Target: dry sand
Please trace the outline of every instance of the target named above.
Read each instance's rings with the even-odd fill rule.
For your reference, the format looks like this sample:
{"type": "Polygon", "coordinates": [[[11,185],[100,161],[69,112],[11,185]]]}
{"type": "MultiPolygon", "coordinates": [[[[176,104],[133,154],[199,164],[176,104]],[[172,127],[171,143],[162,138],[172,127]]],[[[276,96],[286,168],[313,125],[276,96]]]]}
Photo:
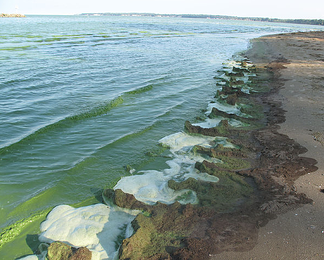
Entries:
{"type": "Polygon", "coordinates": [[[309,150],[303,156],[316,159],[318,170],[301,177],[294,183],[298,193],[304,193],[313,200],[313,205],[308,204],[284,214],[279,215],[276,219],[269,222],[266,226],[259,229],[258,244],[249,252],[226,252],[218,255],[213,259],[255,259],[259,260],[266,259],[296,259],[300,260],[313,259],[324,259],[324,193],[320,191],[324,188],[324,32],[309,32],[303,33],[283,34],[263,37],[254,40],[252,49],[247,52],[247,56],[258,66],[266,66],[270,61],[287,59],[286,69],[280,70],[281,79],[285,79],[284,85],[273,98],[282,102],[286,117],[286,121],[280,125],[279,133],[285,134],[309,150]]]}

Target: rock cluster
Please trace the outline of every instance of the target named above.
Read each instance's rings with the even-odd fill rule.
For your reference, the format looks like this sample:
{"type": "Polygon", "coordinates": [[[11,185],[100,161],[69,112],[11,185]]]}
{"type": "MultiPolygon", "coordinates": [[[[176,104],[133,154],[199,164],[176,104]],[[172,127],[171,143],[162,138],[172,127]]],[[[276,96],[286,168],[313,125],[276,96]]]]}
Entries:
{"type": "Polygon", "coordinates": [[[278,123],[285,121],[284,112],[280,105],[271,99],[271,94],[275,93],[281,86],[279,70],[283,68],[286,61],[278,61],[268,65],[267,68],[255,68],[246,59],[232,67],[230,71],[226,68],[223,72],[224,77],[218,77],[218,85],[222,87],[215,96],[218,102],[240,107],[240,113],[233,114],[222,111],[214,107],[208,117],[213,118],[221,118],[220,124],[216,127],[204,128],[186,121],[185,129],[189,134],[226,137],[236,148],[230,148],[220,145],[216,145],[209,148],[198,146],[194,147],[193,152],[198,153],[208,158],[220,159],[221,163],[207,160],[195,164],[197,171],[219,177],[219,182],[209,182],[201,181],[191,178],[181,182],[172,180],[168,182],[169,187],[175,190],[187,189],[196,192],[199,202],[195,204],[183,205],[177,202],[170,205],[159,203],[152,205],[147,205],[137,200],[133,195],[125,193],[121,190],[106,190],[103,195],[117,206],[130,209],[137,209],[143,211],[132,222],[134,232],[132,236],[123,240],[119,252],[119,259],[197,259],[201,260],[224,251],[238,251],[251,249],[257,242],[257,227],[264,225],[277,214],[302,204],[312,202],[303,194],[297,194],[294,188],[294,180],[302,175],[316,170],[316,161],[309,158],[300,157],[306,150],[287,136],[277,133],[278,123]],[[232,126],[229,120],[235,120],[242,123],[238,126],[232,126]]]}

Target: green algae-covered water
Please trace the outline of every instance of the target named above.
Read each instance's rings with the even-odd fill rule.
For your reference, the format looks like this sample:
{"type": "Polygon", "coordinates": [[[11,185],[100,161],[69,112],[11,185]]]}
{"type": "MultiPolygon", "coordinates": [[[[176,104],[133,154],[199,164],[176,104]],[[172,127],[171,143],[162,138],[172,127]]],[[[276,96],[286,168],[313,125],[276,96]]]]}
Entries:
{"type": "Polygon", "coordinates": [[[201,116],[217,90],[214,78],[218,69],[234,54],[248,48],[250,39],[267,34],[320,29],[323,27],[221,20],[144,17],[132,17],[40,16],[29,16],[23,19],[0,19],[0,213],[0,259],[14,259],[34,252],[41,222],[54,206],[64,204],[79,206],[97,203],[102,189],[111,188],[124,176],[130,175],[129,169],[142,170],[158,170],[166,168],[165,160],[153,159],[164,151],[158,143],[161,138],[182,131],[185,121],[201,116]]]}

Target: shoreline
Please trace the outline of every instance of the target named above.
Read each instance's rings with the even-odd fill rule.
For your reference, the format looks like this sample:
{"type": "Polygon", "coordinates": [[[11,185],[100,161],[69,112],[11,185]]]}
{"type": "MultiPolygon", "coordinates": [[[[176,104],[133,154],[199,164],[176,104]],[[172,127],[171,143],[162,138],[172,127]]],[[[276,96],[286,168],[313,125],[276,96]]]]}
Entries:
{"type": "Polygon", "coordinates": [[[278,133],[286,134],[308,150],[303,155],[317,160],[317,171],[299,177],[295,182],[294,186],[297,192],[306,194],[313,202],[283,214],[279,214],[276,219],[270,221],[266,226],[259,229],[257,245],[252,250],[238,253],[232,252],[227,252],[217,255],[217,259],[275,259],[323,259],[324,227],[323,216],[324,208],[323,204],[324,168],[323,158],[324,150],[323,142],[324,130],[324,114],[323,101],[324,79],[323,75],[324,69],[324,32],[309,32],[307,33],[295,33],[266,36],[253,40],[253,47],[245,53],[257,66],[264,67],[277,60],[285,61],[284,67],[279,70],[280,74],[279,78],[284,82],[278,93],[272,96],[273,100],[282,104],[284,110],[285,121],[279,124],[278,133]]]}
{"type": "MultiPolygon", "coordinates": [[[[226,80],[219,78],[222,89],[217,92],[215,99],[225,105],[240,105],[239,113],[225,112],[211,106],[211,112],[206,119],[224,118],[218,126],[207,128],[186,121],[184,130],[192,136],[221,137],[229,140],[233,147],[221,141],[208,141],[205,146],[200,141],[194,144],[192,148],[194,154],[202,155],[206,160],[194,163],[194,171],[201,176],[197,179],[189,178],[180,182],[169,180],[167,186],[176,191],[187,189],[195,191],[199,204],[181,204],[177,201],[171,204],[158,203],[150,205],[136,199],[134,195],[117,188],[105,190],[103,196],[108,205],[113,204],[125,209],[140,210],[143,214],[138,214],[132,222],[134,234],[122,241],[119,251],[120,259],[163,259],[273,259],[277,258],[298,259],[322,259],[323,229],[322,223],[322,184],[313,184],[320,182],[323,166],[321,161],[323,153],[322,132],[321,117],[322,86],[318,85],[313,90],[319,92],[312,104],[318,104],[317,112],[312,110],[313,106],[305,106],[304,100],[313,96],[306,96],[303,86],[305,79],[314,80],[314,68],[318,69],[315,79],[324,82],[322,58],[312,53],[319,60],[310,64],[306,56],[298,63],[294,61],[296,50],[290,55],[284,51],[290,51],[294,36],[310,36],[311,32],[260,37],[254,40],[253,48],[246,52],[248,59],[240,62],[240,66],[233,67],[231,71],[223,70],[226,80]],[[219,182],[202,180],[203,173],[219,178],[219,182]],[[287,50],[278,50],[278,43],[284,37],[287,50]],[[242,126],[231,126],[231,121],[242,121],[242,126]],[[308,78],[300,73],[310,67],[308,78]],[[220,163],[211,159],[219,158],[224,162],[220,163]],[[304,122],[312,119],[312,116],[317,117],[315,121],[304,122]],[[248,65],[250,59],[256,67],[248,65]],[[248,93],[242,91],[244,87],[248,87],[248,93]],[[303,105],[299,112],[298,104],[303,105]],[[295,70],[302,68],[297,74],[295,70]],[[294,100],[297,96],[299,103],[294,100]],[[294,90],[296,84],[299,88],[294,90]],[[296,91],[291,95],[292,90],[296,91]]],[[[184,154],[182,149],[174,147],[174,153],[184,154]]],[[[319,51],[320,45],[316,44],[314,52],[319,51]]],[[[173,142],[166,142],[171,150],[173,142]]],[[[183,194],[183,199],[192,194],[183,194]]],[[[175,144],[180,145],[176,139],[175,144]]]]}
{"type": "MultiPolygon", "coordinates": [[[[185,129],[189,134],[207,136],[223,136],[239,147],[239,151],[217,148],[206,148],[198,146],[193,147],[196,153],[205,154],[213,157],[222,156],[230,160],[241,158],[237,165],[233,164],[226,169],[221,165],[204,161],[195,164],[195,168],[201,173],[207,173],[220,178],[220,184],[213,185],[209,191],[202,182],[198,184],[191,180],[178,184],[169,180],[169,187],[176,190],[186,188],[196,191],[199,199],[199,205],[182,205],[175,203],[169,206],[159,204],[150,206],[141,204],[135,197],[120,190],[107,190],[104,194],[112,203],[123,208],[138,209],[148,213],[144,218],[140,213],[132,223],[135,232],[130,238],[124,239],[119,252],[120,259],[136,258],[148,252],[146,248],[150,242],[147,237],[139,247],[138,241],[143,241],[142,234],[150,234],[156,236],[162,241],[171,239],[163,236],[172,230],[177,230],[179,237],[166,243],[165,250],[156,251],[151,243],[151,259],[161,259],[166,256],[175,259],[233,259],[242,255],[226,256],[227,252],[243,252],[254,249],[259,243],[259,229],[281,215],[314,203],[313,199],[308,197],[304,192],[296,189],[294,183],[300,176],[307,176],[318,169],[315,165],[317,161],[310,157],[304,157],[307,149],[284,133],[279,132],[279,124],[285,123],[285,111],[282,107],[282,100],[274,98],[285,84],[285,80],[281,79],[281,72],[290,61],[279,55],[262,65],[259,61],[247,55],[248,59],[241,62],[241,68],[233,68],[231,72],[225,73],[229,78],[215,97],[221,102],[225,102],[231,105],[238,104],[246,104],[249,108],[241,108],[241,112],[250,114],[249,119],[213,108],[209,117],[224,117],[218,126],[210,128],[204,128],[186,121],[185,129]],[[230,201],[231,197],[222,187],[228,178],[242,184],[245,180],[251,187],[255,187],[254,193],[241,193],[243,203],[235,206],[219,200],[219,194],[225,194],[230,201]],[[249,85],[250,91],[248,95],[241,90],[242,86],[246,85],[241,78],[246,71],[252,72],[246,68],[250,59],[255,66],[255,77],[249,85]],[[249,124],[248,128],[236,127],[232,128],[228,123],[231,119],[240,120],[249,124]],[[243,167],[245,158],[252,161],[251,166],[243,167]],[[261,120],[260,112],[266,117],[261,120]],[[208,194],[208,204],[204,194],[208,194]],[[263,127],[259,123],[266,123],[263,127]],[[258,105],[263,106],[258,109],[258,105]]],[[[264,46],[260,46],[262,51],[257,48],[252,49],[258,54],[264,53],[264,46]]],[[[226,188],[235,193],[238,186],[233,185],[226,188]]],[[[263,258],[259,256],[254,259],[269,259],[268,256],[263,258]]]]}

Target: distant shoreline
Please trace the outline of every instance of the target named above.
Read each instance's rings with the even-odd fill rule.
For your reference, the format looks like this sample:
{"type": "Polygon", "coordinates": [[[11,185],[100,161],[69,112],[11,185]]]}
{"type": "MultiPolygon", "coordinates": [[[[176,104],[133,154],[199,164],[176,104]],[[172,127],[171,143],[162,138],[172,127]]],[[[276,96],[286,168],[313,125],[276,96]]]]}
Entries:
{"type": "Polygon", "coordinates": [[[26,17],[25,15],[21,14],[9,14],[1,13],[0,16],[2,18],[22,18],[26,17]]]}
{"type": "Polygon", "coordinates": [[[91,16],[134,16],[157,17],[167,17],[188,18],[192,18],[215,19],[224,19],[235,20],[258,21],[265,22],[288,23],[301,24],[318,25],[324,25],[324,20],[322,19],[282,19],[274,18],[252,17],[240,17],[234,16],[216,15],[194,14],[167,14],[145,13],[82,13],[78,15],[91,16]]]}

